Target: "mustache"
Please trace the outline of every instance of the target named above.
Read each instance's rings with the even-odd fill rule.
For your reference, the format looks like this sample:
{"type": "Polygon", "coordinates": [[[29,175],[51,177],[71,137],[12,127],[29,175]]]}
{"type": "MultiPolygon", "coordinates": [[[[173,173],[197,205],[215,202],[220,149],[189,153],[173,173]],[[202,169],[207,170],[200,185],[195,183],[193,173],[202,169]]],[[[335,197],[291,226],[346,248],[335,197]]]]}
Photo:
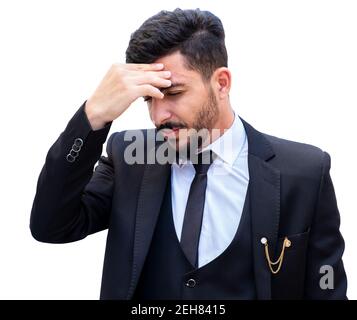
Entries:
{"type": "Polygon", "coordinates": [[[182,123],[174,122],[166,122],[166,123],[159,125],[161,126],[156,126],[157,130],[159,131],[163,129],[172,129],[176,128],[180,129],[187,128],[186,124],[182,123]]]}

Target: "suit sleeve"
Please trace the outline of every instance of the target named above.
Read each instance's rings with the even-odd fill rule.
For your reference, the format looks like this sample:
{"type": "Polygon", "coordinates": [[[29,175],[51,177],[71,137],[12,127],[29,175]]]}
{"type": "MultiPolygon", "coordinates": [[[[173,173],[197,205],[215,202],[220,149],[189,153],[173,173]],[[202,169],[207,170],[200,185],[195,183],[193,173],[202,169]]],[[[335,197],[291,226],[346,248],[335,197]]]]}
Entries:
{"type": "Polygon", "coordinates": [[[112,123],[108,123],[103,129],[93,131],[84,110],[84,103],[69,122],[66,128],[49,150],[43,167],[38,180],[37,187],[30,218],[30,229],[34,238],[39,241],[53,243],[65,243],[82,239],[88,235],[108,228],[113,188],[113,167],[111,157],[111,145],[114,135],[109,138],[107,145],[107,151],[108,157],[101,156],[103,144],[106,140],[112,123]],[[93,170],[98,160],[98,166],[93,170]]]}
{"type": "Polygon", "coordinates": [[[329,173],[331,160],[328,153],[324,153],[324,157],[323,161],[319,197],[317,202],[315,215],[310,232],[306,279],[305,294],[306,299],[324,300],[331,299],[335,300],[340,299],[346,299],[347,280],[342,260],[342,256],[344,251],[344,240],[339,230],[340,224],[340,215],[337,205],[335,193],[332,181],[329,173]]]}

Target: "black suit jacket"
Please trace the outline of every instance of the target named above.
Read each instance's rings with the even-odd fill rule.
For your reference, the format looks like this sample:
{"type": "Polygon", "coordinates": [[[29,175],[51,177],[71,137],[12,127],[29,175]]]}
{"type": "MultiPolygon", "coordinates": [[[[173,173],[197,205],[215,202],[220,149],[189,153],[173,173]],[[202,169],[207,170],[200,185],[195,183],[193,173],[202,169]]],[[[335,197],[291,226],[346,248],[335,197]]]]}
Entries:
{"type": "MultiPolygon", "coordinates": [[[[108,135],[110,124],[98,131],[91,130],[83,105],[70,121],[64,131],[50,149],[39,178],[31,215],[30,226],[33,237],[40,241],[52,243],[64,243],[83,239],[88,235],[108,228],[108,234],[103,272],[101,294],[101,299],[131,299],[136,288],[150,244],[165,189],[165,182],[170,172],[170,165],[148,164],[127,165],[124,160],[124,150],[131,141],[124,141],[124,132],[113,133],[107,143],[107,157],[101,156],[102,146],[108,135]],[[84,141],[74,162],[68,162],[67,157],[78,137],[84,141]],[[99,159],[99,163],[93,173],[94,166],[99,159]]],[[[248,160],[250,180],[253,252],[255,281],[258,299],[346,299],[347,282],[342,260],[344,242],[339,230],[340,219],[333,186],[329,173],[330,159],[328,154],[313,146],[284,140],[260,133],[242,119],[248,138],[248,160]],[[285,235],[291,240],[292,246],[286,250],[282,267],[277,276],[271,273],[267,263],[261,238],[268,238],[271,257],[275,258],[279,255],[285,235]],[[325,265],[332,266],[334,273],[333,289],[320,289],[321,276],[320,268],[325,265]]]]}

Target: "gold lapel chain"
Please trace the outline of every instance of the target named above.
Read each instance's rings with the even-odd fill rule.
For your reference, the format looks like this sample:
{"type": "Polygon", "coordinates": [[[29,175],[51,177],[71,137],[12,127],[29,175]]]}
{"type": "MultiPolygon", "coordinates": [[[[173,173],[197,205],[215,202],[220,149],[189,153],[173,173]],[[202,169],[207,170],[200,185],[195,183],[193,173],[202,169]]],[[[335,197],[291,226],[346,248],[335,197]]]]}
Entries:
{"type": "Polygon", "coordinates": [[[265,255],[270,269],[273,274],[277,274],[280,271],[282,264],[284,256],[285,248],[289,248],[291,245],[291,241],[286,237],[285,236],[281,252],[279,257],[275,262],[271,261],[269,253],[268,242],[267,238],[263,237],[261,240],[261,242],[265,247],[265,255]],[[276,270],[273,269],[273,266],[275,266],[278,265],[276,270]]]}

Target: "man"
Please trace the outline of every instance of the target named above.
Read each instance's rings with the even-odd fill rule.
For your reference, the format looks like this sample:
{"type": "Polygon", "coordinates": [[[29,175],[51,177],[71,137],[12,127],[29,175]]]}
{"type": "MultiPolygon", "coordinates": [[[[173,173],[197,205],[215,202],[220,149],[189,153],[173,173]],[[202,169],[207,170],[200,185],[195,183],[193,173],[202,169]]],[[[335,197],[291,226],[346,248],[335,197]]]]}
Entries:
{"type": "Polygon", "coordinates": [[[87,235],[109,228],[101,289],[101,299],[346,299],[347,282],[342,260],[344,242],[339,230],[340,219],[330,174],[330,156],[314,146],[284,140],[259,132],[233,112],[229,97],[231,74],[228,68],[223,25],[217,17],[208,11],[176,9],[172,12],[163,11],[148,19],[131,37],[126,54],[126,64],[116,64],[112,66],[94,93],[80,108],[49,151],[39,179],[31,215],[31,232],[36,240],[53,243],[63,243],[84,239],[87,235]],[[107,143],[107,157],[100,156],[112,122],[139,97],[144,97],[156,130],[127,131],[112,134],[107,143]],[[157,161],[168,153],[175,155],[168,161],[157,161]],[[149,140],[159,132],[163,140],[156,138],[154,144],[149,140]],[[142,161],[133,161],[128,155],[139,156],[142,161]],[[93,173],[94,166],[99,159],[99,163],[93,173]],[[166,145],[166,151],[159,150],[166,145]]]}

